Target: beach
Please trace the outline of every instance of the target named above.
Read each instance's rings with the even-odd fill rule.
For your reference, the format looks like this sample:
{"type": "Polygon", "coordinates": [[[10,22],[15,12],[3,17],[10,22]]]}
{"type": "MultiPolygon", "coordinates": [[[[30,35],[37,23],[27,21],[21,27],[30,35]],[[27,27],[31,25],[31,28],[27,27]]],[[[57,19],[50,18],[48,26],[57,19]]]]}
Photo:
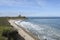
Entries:
{"type": "MultiPolygon", "coordinates": [[[[21,35],[25,40],[40,40],[30,33],[26,31],[26,29],[24,29],[24,28],[20,27],[19,26],[15,24],[15,21],[18,21],[18,20],[8,20],[8,22],[13,26],[13,29],[17,30],[20,36],[21,35]]],[[[20,20],[20,19],[19,19],[20,20]]]]}

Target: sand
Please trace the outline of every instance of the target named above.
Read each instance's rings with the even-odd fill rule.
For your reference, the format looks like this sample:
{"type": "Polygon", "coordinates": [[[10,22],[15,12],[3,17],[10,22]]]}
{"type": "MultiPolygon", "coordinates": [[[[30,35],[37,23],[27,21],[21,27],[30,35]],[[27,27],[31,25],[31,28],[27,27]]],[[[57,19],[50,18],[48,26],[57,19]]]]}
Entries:
{"type": "Polygon", "coordinates": [[[18,21],[16,20],[10,20],[12,19],[8,20],[8,21],[13,27],[13,29],[17,30],[19,34],[20,35],[26,40],[38,40],[38,38],[33,35],[25,30],[26,29],[22,28],[14,23],[16,22],[14,21],[18,21]]]}

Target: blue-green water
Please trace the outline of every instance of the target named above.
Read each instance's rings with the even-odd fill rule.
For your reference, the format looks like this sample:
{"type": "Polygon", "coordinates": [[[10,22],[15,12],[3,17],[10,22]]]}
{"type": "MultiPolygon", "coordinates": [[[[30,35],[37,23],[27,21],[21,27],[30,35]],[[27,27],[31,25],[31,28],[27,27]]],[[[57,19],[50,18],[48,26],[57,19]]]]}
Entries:
{"type": "Polygon", "coordinates": [[[41,40],[46,40],[44,39],[51,40],[60,40],[60,19],[59,18],[55,19],[51,18],[53,19],[49,18],[51,19],[43,18],[44,19],[38,18],[30,18],[26,20],[18,23],[20,25],[21,25],[25,28],[30,32],[36,36],[38,37],[36,38],[39,38],[41,40]]]}
{"type": "Polygon", "coordinates": [[[47,25],[53,27],[60,29],[60,19],[39,19],[35,18],[37,19],[29,19],[28,21],[38,24],[47,25]]]}

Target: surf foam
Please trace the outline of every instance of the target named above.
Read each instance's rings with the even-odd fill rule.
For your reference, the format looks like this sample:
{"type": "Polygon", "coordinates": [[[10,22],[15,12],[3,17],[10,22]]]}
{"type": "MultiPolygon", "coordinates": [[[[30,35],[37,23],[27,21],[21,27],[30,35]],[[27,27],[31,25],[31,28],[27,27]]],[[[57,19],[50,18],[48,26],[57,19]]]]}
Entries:
{"type": "Polygon", "coordinates": [[[50,40],[60,40],[60,32],[57,32],[59,31],[55,29],[50,27],[51,26],[43,25],[37,25],[33,23],[24,21],[18,21],[14,22],[18,25],[20,25],[22,27],[23,27],[28,30],[36,36],[41,40],[47,40],[45,39],[50,40]]]}

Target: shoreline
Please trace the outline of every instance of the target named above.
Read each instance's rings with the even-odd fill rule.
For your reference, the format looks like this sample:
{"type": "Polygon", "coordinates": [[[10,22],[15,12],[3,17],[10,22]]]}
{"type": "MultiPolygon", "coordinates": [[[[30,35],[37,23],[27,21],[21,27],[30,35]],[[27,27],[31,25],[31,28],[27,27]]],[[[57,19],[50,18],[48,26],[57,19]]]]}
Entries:
{"type": "MultiPolygon", "coordinates": [[[[31,33],[27,31],[26,30],[25,28],[21,27],[14,22],[18,20],[8,20],[8,22],[12,25],[15,30],[17,30],[22,37],[26,39],[24,40],[40,40],[31,33]]],[[[19,20],[21,20],[20,18],[19,20]]],[[[22,21],[23,21],[23,20],[22,19],[22,21]]]]}

